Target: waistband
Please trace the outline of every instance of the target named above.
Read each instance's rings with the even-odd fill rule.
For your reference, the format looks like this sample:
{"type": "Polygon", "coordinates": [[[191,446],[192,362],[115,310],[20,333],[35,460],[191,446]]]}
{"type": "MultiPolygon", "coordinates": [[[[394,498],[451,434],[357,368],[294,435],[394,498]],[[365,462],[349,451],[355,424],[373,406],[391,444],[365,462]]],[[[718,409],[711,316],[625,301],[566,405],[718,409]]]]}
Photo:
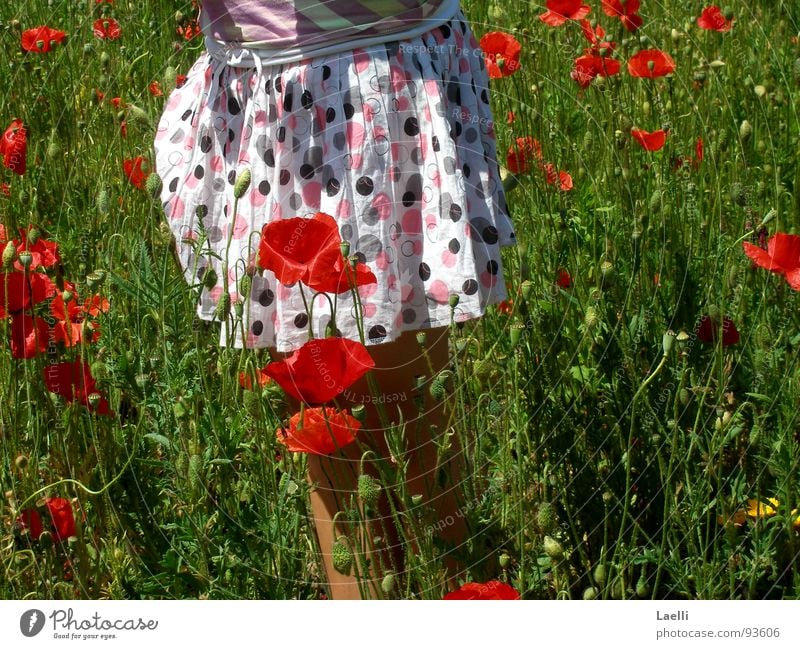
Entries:
{"type": "Polygon", "coordinates": [[[271,49],[258,45],[220,41],[205,35],[205,46],[211,57],[215,60],[233,67],[259,67],[294,63],[307,59],[328,56],[356,49],[360,49],[389,42],[406,40],[417,37],[440,26],[456,17],[460,12],[460,0],[445,0],[434,15],[403,30],[345,41],[306,47],[300,46],[292,48],[271,49]]]}

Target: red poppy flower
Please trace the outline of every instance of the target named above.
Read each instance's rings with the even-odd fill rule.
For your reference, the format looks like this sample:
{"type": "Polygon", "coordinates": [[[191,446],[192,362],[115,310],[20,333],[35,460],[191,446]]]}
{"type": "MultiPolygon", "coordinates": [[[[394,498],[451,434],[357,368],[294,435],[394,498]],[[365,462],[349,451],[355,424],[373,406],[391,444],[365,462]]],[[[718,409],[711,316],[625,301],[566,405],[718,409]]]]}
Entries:
{"type": "Polygon", "coordinates": [[[575,59],[575,66],[571,72],[570,76],[578,83],[581,88],[587,88],[595,77],[599,76],[604,77],[608,77],[618,74],[620,70],[620,62],[610,57],[602,57],[598,55],[586,54],[575,59]]]}
{"type": "Polygon", "coordinates": [[[716,4],[703,9],[702,13],[697,19],[697,24],[701,29],[710,30],[721,32],[726,32],[731,31],[733,19],[729,20],[724,17],[720,8],[716,4]]]}
{"type": "Polygon", "coordinates": [[[124,100],[120,97],[114,97],[109,100],[114,109],[118,110],[124,108],[125,106],[124,100]]]}
{"type": "Polygon", "coordinates": [[[557,27],[563,24],[568,20],[580,20],[584,18],[589,14],[591,9],[588,5],[583,5],[580,0],[548,0],[545,2],[548,11],[538,16],[540,20],[550,26],[557,27]]]}
{"type": "Polygon", "coordinates": [[[674,169],[679,169],[684,165],[688,165],[697,170],[704,158],[704,140],[699,136],[695,144],[695,153],[693,157],[689,159],[686,159],[679,156],[674,160],[674,169]]]}
{"type": "Polygon", "coordinates": [[[513,310],[513,299],[507,299],[497,304],[496,308],[498,312],[503,314],[508,315],[512,314],[513,310]]]}
{"type": "MultiPolygon", "coordinates": [[[[40,236],[35,243],[30,243],[28,236],[30,228],[19,228],[20,238],[15,241],[18,253],[25,251],[30,252],[32,256],[31,269],[40,268],[38,267],[52,268],[61,261],[57,243],[47,240],[40,236]]],[[[15,269],[22,271],[24,268],[20,262],[16,260],[15,269]]]]}
{"type": "Polygon", "coordinates": [[[489,32],[480,39],[480,48],[484,53],[487,70],[490,78],[499,78],[509,76],[519,69],[519,60],[521,52],[521,45],[512,35],[502,32],[489,32]]]}
{"type": "Polygon", "coordinates": [[[556,284],[563,289],[569,289],[572,285],[572,279],[568,271],[564,269],[559,269],[557,275],[556,284]]]}
{"type": "Polygon", "coordinates": [[[631,128],[631,135],[645,150],[653,152],[660,150],[664,146],[668,132],[662,129],[657,130],[653,132],[649,132],[635,128],[631,128]]]}
{"type": "Polygon", "coordinates": [[[520,600],[520,594],[516,589],[502,582],[493,580],[483,583],[474,582],[465,584],[456,590],[450,592],[444,596],[443,600],[520,600]]]}
{"type": "Polygon", "coordinates": [[[287,285],[300,281],[309,286],[313,283],[325,281],[331,274],[342,254],[340,247],[341,240],[336,220],[331,216],[320,211],[312,218],[296,217],[274,221],[264,226],[259,247],[258,263],[260,267],[272,271],[280,283],[287,285]]]}
{"type": "Polygon", "coordinates": [[[150,172],[150,168],[149,161],[142,156],[137,156],[136,158],[123,160],[123,166],[124,172],[129,181],[136,187],[141,190],[145,190],[145,184],[150,172]]]}
{"type": "MultiPolygon", "coordinates": [[[[44,380],[48,390],[63,397],[66,401],[71,403],[76,401],[91,409],[93,409],[88,398],[92,393],[98,393],[94,379],[91,375],[89,364],[78,359],[72,362],[63,362],[49,365],[43,368],[44,380]]],[[[101,394],[95,410],[98,414],[109,415],[113,414],[109,409],[108,401],[101,394]]]]}
{"type": "Polygon", "coordinates": [[[97,38],[107,40],[115,40],[121,38],[122,31],[118,22],[112,18],[98,18],[93,25],[93,33],[97,38]]]}
{"type": "MultiPolygon", "coordinates": [[[[718,332],[718,321],[710,316],[706,315],[701,320],[697,332],[698,338],[705,343],[716,343],[718,332]]],[[[740,335],[733,322],[729,317],[724,317],[722,324],[723,333],[722,338],[723,347],[737,344],[740,339],[740,335]]]]}
{"type": "Polygon", "coordinates": [[[359,342],[344,338],[311,339],[286,359],[268,364],[263,370],[266,375],[272,378],[291,396],[300,401],[313,405],[328,401],[339,395],[374,366],[374,362],[364,345],[359,342]]]}
{"type": "Polygon", "coordinates": [[[3,157],[3,162],[4,166],[19,175],[24,175],[26,168],[27,144],[27,131],[21,119],[15,119],[6,130],[0,142],[0,153],[3,157]]]}
{"type": "Polygon", "coordinates": [[[10,345],[13,357],[19,359],[30,359],[39,354],[47,351],[50,333],[49,325],[43,318],[36,316],[35,318],[26,313],[17,313],[12,316],[11,336],[10,345]]]}
{"type": "Polygon", "coordinates": [[[615,49],[616,44],[614,42],[602,41],[605,36],[605,31],[602,26],[598,24],[593,30],[591,24],[586,18],[580,21],[582,32],[592,46],[584,51],[588,54],[599,54],[600,49],[605,49],[611,51],[615,49]]]}
{"type": "Polygon", "coordinates": [[[152,96],[157,97],[163,96],[163,92],[161,88],[160,84],[157,80],[151,82],[148,86],[149,91],[152,96]]]}
{"type": "Polygon", "coordinates": [[[560,171],[556,172],[555,167],[550,163],[546,163],[543,167],[547,184],[558,184],[561,191],[570,191],[573,187],[573,182],[571,176],[565,171],[560,171]]]}
{"type": "Polygon", "coordinates": [[[537,166],[541,166],[542,160],[542,151],[540,143],[535,139],[527,135],[526,137],[516,138],[516,142],[508,150],[506,160],[506,166],[511,173],[517,175],[527,173],[531,171],[531,164],[535,161],[537,166]]]}
{"type": "Polygon", "coordinates": [[[800,236],[782,233],[777,233],[768,240],[766,251],[748,242],[743,242],[744,253],[757,265],[774,273],[783,275],[794,290],[800,291],[800,236]]]}
{"type": "Polygon", "coordinates": [[[34,509],[26,509],[20,513],[17,519],[17,525],[22,531],[27,530],[32,540],[38,541],[43,531],[43,527],[41,517],[38,511],[34,509]]]}
{"type": "Polygon", "coordinates": [[[67,499],[63,498],[51,498],[46,499],[45,503],[48,509],[53,525],[55,533],[55,538],[60,541],[65,541],[70,537],[76,535],[76,529],[74,516],[71,502],[67,499]]]}
{"type": "Polygon", "coordinates": [[[675,70],[676,65],[673,59],[666,53],[657,49],[651,49],[647,50],[643,50],[634,55],[628,62],[628,70],[632,77],[647,78],[656,78],[670,74],[675,70]]]}
{"type": "MultiPolygon", "coordinates": [[[[84,328],[82,323],[89,317],[95,318],[102,312],[108,312],[109,302],[98,294],[87,299],[81,304],[74,292],[74,287],[65,281],[65,288],[73,293],[73,297],[65,304],[62,293],[58,293],[50,305],[51,314],[57,321],[54,333],[55,339],[64,343],[67,348],[80,343],[83,339],[84,328]]],[[[97,323],[90,321],[88,327],[92,332],[89,342],[96,342],[100,337],[97,323]]]]}
{"type": "Polygon", "coordinates": [[[201,29],[197,20],[192,19],[187,23],[185,27],[180,25],[176,27],[177,33],[185,39],[183,40],[190,40],[201,33],[201,29]]]}
{"type": "Polygon", "coordinates": [[[178,74],[176,77],[176,86],[177,88],[181,88],[185,83],[188,77],[184,74],[178,74]]]}
{"type": "MultiPolygon", "coordinates": [[[[256,370],[256,385],[259,387],[263,387],[273,381],[265,372],[263,368],[256,370]]],[[[240,372],[239,377],[239,383],[242,388],[248,390],[254,389],[252,379],[249,373],[245,372],[240,372]]]]}
{"type": "Polygon", "coordinates": [[[319,455],[329,455],[355,441],[355,433],[360,429],[360,422],[344,411],[339,412],[332,408],[306,408],[290,418],[288,431],[280,427],[276,432],[277,440],[285,446],[289,451],[308,453],[319,455]]]}
{"type": "Polygon", "coordinates": [[[353,288],[377,283],[377,278],[367,265],[362,262],[358,262],[355,268],[340,254],[330,272],[323,276],[309,280],[308,285],[312,290],[323,293],[336,294],[349,291],[353,288]]]}
{"type": "Polygon", "coordinates": [[[642,24],[643,20],[638,14],[640,6],[640,0],[602,0],[602,8],[606,15],[613,17],[619,17],[626,30],[633,32],[637,30],[642,24]]]}
{"type": "Polygon", "coordinates": [[[40,26],[35,28],[29,29],[24,31],[21,36],[21,43],[22,49],[29,52],[44,53],[51,51],[53,44],[58,44],[62,43],[66,36],[65,32],[45,26],[40,26]]]}
{"type": "Polygon", "coordinates": [[[40,273],[32,273],[13,272],[9,273],[0,273],[0,317],[6,317],[52,297],[56,291],[56,287],[46,274],[40,273]],[[8,312],[4,309],[8,305],[8,312]]]}

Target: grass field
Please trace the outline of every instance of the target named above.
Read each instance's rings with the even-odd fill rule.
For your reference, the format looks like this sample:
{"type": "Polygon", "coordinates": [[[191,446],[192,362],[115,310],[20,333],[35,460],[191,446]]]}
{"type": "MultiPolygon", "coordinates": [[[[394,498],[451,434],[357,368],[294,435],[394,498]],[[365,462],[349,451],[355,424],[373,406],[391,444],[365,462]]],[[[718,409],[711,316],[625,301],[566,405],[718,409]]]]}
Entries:
{"type": "MultiPolygon", "coordinates": [[[[464,0],[464,10],[477,37],[503,31],[522,44],[518,62],[506,51],[491,86],[495,130],[519,246],[504,250],[505,276],[513,298],[474,323],[452,327],[452,377],[436,377],[434,392],[453,414],[453,432],[463,444],[470,581],[500,580],[530,599],[631,598],[774,599],[800,597],[800,375],[797,362],[800,343],[800,183],[800,6],[783,0],[730,1],[722,13],[734,19],[729,32],[698,27],[704,2],[642,1],[642,25],[634,32],[592,0],[588,19],[605,28],[593,45],[575,20],[553,27],[539,19],[545,4],[464,0]],[[674,60],[674,72],[650,79],[631,75],[629,63],[644,50],[662,50],[674,60]],[[656,148],[637,130],[666,132],[663,148],[656,148]]],[[[283,400],[277,387],[243,390],[238,375],[266,365],[267,352],[219,347],[219,325],[195,317],[198,289],[183,280],[160,202],[150,198],[145,182],[156,125],[167,96],[203,49],[202,36],[193,36],[191,2],[32,1],[0,4],[0,131],[6,129],[0,215],[5,228],[0,333],[0,482],[4,490],[0,532],[0,598],[321,598],[326,590],[309,516],[305,454],[287,452],[275,439],[283,400]],[[41,32],[23,49],[23,31],[45,25],[67,34],[51,48],[41,32]],[[53,373],[79,387],[77,395],[51,393],[53,373]],[[13,120],[24,125],[26,149],[13,120]],[[92,381],[81,382],[83,362],[92,381]]],[[[386,597],[439,599],[448,591],[440,577],[440,549],[429,534],[407,558],[408,570],[387,587],[386,597]]],[[[432,513],[406,493],[398,494],[415,518],[400,521],[405,534],[437,526],[432,513]]],[[[658,75],[661,65],[643,63],[643,74],[658,75]]]]}

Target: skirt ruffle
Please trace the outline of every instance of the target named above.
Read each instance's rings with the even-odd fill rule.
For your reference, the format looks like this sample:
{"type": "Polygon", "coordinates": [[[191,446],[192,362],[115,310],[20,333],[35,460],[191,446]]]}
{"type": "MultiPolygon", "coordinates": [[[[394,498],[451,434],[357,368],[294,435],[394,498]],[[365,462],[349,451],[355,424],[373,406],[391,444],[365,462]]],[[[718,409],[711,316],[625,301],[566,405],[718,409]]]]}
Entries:
{"type": "MultiPolygon", "coordinates": [[[[221,328],[220,344],[292,351],[308,340],[309,325],[316,336],[325,336],[331,316],[328,298],[321,295],[314,300],[310,324],[300,285],[282,286],[270,271],[255,269],[262,226],[273,220],[324,212],[336,217],[342,238],[377,277],[378,283],[358,289],[367,345],[393,340],[403,332],[451,324],[450,295],[459,295],[453,315],[456,322],[483,316],[487,306],[507,299],[499,248],[516,243],[499,174],[483,54],[462,15],[416,38],[260,70],[228,66],[203,53],[189,72],[185,84],[171,92],[157,129],[155,167],[163,182],[161,197],[187,282],[195,286],[206,280],[196,311],[201,319],[214,320],[218,301],[226,290],[234,303],[242,299],[243,318],[237,320],[235,308],[221,328]],[[234,183],[245,168],[251,171],[251,182],[234,215],[234,183]],[[240,297],[241,278],[252,276],[248,297],[240,297]],[[222,277],[227,257],[228,277],[222,277]]],[[[349,294],[337,296],[336,324],[342,336],[359,340],[354,303],[349,294]]]]}

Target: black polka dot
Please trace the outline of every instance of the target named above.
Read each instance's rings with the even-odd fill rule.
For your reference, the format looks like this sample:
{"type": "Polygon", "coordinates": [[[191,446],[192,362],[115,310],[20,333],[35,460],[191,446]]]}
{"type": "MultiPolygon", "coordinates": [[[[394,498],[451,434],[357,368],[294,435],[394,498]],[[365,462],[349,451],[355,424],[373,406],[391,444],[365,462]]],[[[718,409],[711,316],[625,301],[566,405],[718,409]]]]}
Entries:
{"type": "Polygon", "coordinates": [[[228,138],[229,142],[233,142],[236,136],[235,132],[233,129],[229,129],[228,132],[228,138]]]}
{"type": "Polygon", "coordinates": [[[463,173],[465,177],[469,177],[471,173],[471,169],[469,165],[465,163],[462,168],[463,173]]]}
{"type": "Polygon", "coordinates": [[[270,193],[271,187],[267,180],[264,180],[259,183],[258,188],[259,193],[266,196],[270,193]]]}
{"type": "Polygon", "coordinates": [[[497,229],[493,226],[489,225],[483,229],[481,234],[483,239],[485,243],[490,244],[496,244],[499,238],[497,229]]]}
{"type": "Polygon", "coordinates": [[[440,151],[440,143],[438,137],[439,136],[433,135],[431,139],[432,148],[434,152],[436,152],[440,151]]]}
{"type": "Polygon", "coordinates": [[[313,178],[315,171],[313,166],[309,164],[304,164],[300,166],[299,172],[301,177],[306,180],[313,178]]]}
{"type": "Polygon", "coordinates": [[[280,171],[279,178],[280,185],[284,185],[288,184],[291,178],[291,174],[288,169],[284,169],[280,171]]]}
{"type": "Polygon", "coordinates": [[[228,110],[231,115],[238,115],[241,111],[241,107],[238,102],[234,97],[228,97],[228,103],[227,101],[228,110]]]}
{"type": "Polygon", "coordinates": [[[294,323],[297,328],[305,328],[308,324],[308,318],[307,314],[303,313],[299,313],[294,319],[294,323]]]}
{"type": "Polygon", "coordinates": [[[468,279],[463,283],[462,287],[462,291],[467,295],[471,295],[475,294],[478,290],[478,282],[474,279],[468,279]]]}
{"type": "Polygon", "coordinates": [[[272,78],[267,78],[264,85],[264,88],[267,94],[269,94],[271,89],[272,82],[272,78]]]}
{"type": "Polygon", "coordinates": [[[374,183],[370,178],[366,176],[361,176],[356,182],[356,189],[359,194],[363,196],[366,196],[372,193],[374,189],[374,183]]]}
{"type": "Polygon", "coordinates": [[[275,78],[274,83],[274,87],[277,93],[278,92],[282,92],[282,81],[280,77],[280,76],[275,78]]]}
{"type": "Polygon", "coordinates": [[[425,263],[421,263],[419,267],[419,273],[420,277],[423,281],[427,281],[431,275],[430,267],[425,263]]]}
{"type": "Polygon", "coordinates": [[[327,80],[331,75],[331,69],[328,65],[323,65],[323,71],[322,69],[323,75],[323,80],[327,80]]]}
{"type": "Polygon", "coordinates": [[[229,184],[234,185],[236,181],[236,172],[235,170],[231,170],[228,175],[228,180],[229,184]]]}
{"type": "Polygon", "coordinates": [[[200,144],[200,148],[203,153],[208,153],[211,149],[213,144],[212,137],[206,135],[201,138],[200,144]]]}
{"type": "Polygon", "coordinates": [[[409,117],[404,124],[404,130],[407,135],[412,136],[418,135],[420,131],[417,118],[413,117],[409,117]]]}
{"type": "Polygon", "coordinates": [[[497,260],[490,260],[486,266],[487,271],[492,275],[496,275],[498,273],[499,267],[497,260]]]}
{"type": "Polygon", "coordinates": [[[263,159],[266,165],[270,167],[275,167],[275,158],[273,149],[270,148],[265,151],[263,155],[263,159]]]}
{"type": "Polygon", "coordinates": [[[293,100],[293,93],[289,92],[284,96],[283,103],[283,107],[285,112],[291,112],[292,108],[293,100]]]}
{"type": "Polygon", "coordinates": [[[310,91],[306,89],[303,92],[301,96],[301,105],[306,109],[311,109],[313,105],[313,97],[310,91]]]}
{"type": "Polygon", "coordinates": [[[261,291],[258,297],[258,301],[261,306],[266,307],[270,305],[274,300],[274,292],[269,289],[265,289],[261,291]]]}
{"type": "Polygon", "coordinates": [[[402,202],[405,207],[409,207],[414,204],[417,199],[414,192],[408,191],[403,194],[402,202]]]}
{"type": "Polygon", "coordinates": [[[204,176],[204,170],[202,166],[203,165],[197,165],[194,170],[194,176],[198,179],[202,179],[204,176]]]}
{"type": "Polygon", "coordinates": [[[410,324],[414,322],[416,318],[416,311],[410,308],[402,311],[402,317],[405,324],[410,324]]]}
{"type": "Polygon", "coordinates": [[[340,188],[340,182],[335,178],[331,178],[327,183],[326,188],[326,192],[329,197],[331,197],[335,195],[339,192],[340,188]]]}
{"type": "Polygon", "coordinates": [[[454,204],[450,206],[449,215],[452,221],[459,221],[463,214],[462,208],[458,204],[454,204]]]}
{"type": "Polygon", "coordinates": [[[258,320],[253,323],[251,329],[254,336],[260,336],[263,332],[264,326],[262,321],[258,320]]]}
{"type": "Polygon", "coordinates": [[[285,141],[286,135],[286,130],[285,126],[281,126],[277,129],[276,134],[276,140],[281,143],[285,141]]]}
{"type": "Polygon", "coordinates": [[[489,104],[489,101],[488,94],[485,88],[481,92],[481,99],[484,104],[489,104]]]}
{"type": "Polygon", "coordinates": [[[449,26],[447,24],[443,24],[442,26],[441,24],[440,30],[442,35],[445,39],[449,38],[451,34],[451,30],[449,26]]]}
{"type": "Polygon", "coordinates": [[[177,188],[178,183],[178,179],[177,177],[170,181],[168,188],[170,192],[175,192],[177,188]]]}
{"type": "Polygon", "coordinates": [[[451,253],[456,254],[459,252],[460,248],[460,244],[458,240],[456,239],[451,239],[451,240],[448,245],[448,247],[451,253]]]}
{"type": "Polygon", "coordinates": [[[353,105],[349,103],[345,103],[343,107],[345,116],[346,119],[350,120],[353,116],[355,112],[354,106],[353,105]]]}
{"type": "Polygon", "coordinates": [[[334,121],[336,117],[336,112],[334,108],[333,107],[329,107],[326,111],[326,123],[330,123],[334,121]]]}
{"type": "Polygon", "coordinates": [[[376,325],[371,327],[368,333],[368,337],[372,340],[374,340],[386,337],[386,330],[384,326],[380,325],[376,325]]]}
{"type": "Polygon", "coordinates": [[[189,119],[189,118],[192,114],[192,109],[187,109],[183,114],[181,118],[182,121],[185,121],[189,119]]]}

